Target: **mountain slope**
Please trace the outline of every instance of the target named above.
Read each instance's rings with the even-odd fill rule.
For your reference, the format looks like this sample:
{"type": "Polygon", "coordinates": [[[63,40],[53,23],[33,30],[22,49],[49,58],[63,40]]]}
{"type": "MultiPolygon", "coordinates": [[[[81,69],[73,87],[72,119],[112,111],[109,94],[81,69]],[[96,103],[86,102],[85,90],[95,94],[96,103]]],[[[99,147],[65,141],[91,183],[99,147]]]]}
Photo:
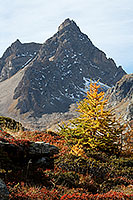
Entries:
{"type": "Polygon", "coordinates": [[[8,116],[10,110],[11,104],[13,107],[13,99],[14,91],[17,85],[18,85],[22,78],[26,69],[27,68],[25,68],[21,70],[9,79],[6,80],[0,83],[0,115],[3,115],[8,116]]]}
{"type": "MultiPolygon", "coordinates": [[[[107,59],[105,53],[95,47],[88,37],[88,36],[82,33],[79,28],[73,20],[67,19],[59,26],[57,34],[55,34],[42,45],[36,44],[36,48],[32,50],[32,55],[34,55],[30,61],[28,56],[27,59],[19,69],[23,66],[25,71],[16,69],[16,74],[7,80],[6,85],[7,88],[10,83],[10,79],[17,82],[13,88],[10,97],[11,101],[9,106],[6,106],[6,110],[3,111],[11,115],[18,113],[21,115],[29,114],[30,116],[40,117],[44,114],[48,113],[49,114],[55,112],[64,112],[68,111],[70,105],[74,103],[80,99],[84,96],[85,87],[89,84],[90,80],[95,80],[99,79],[101,83],[105,84],[103,89],[107,90],[109,86],[113,85],[126,73],[121,67],[117,67],[113,59],[107,59]],[[21,71],[23,75],[19,78],[21,71]]],[[[0,88],[4,90],[4,81],[0,83],[0,88]]],[[[24,46],[18,41],[16,40],[17,46],[24,46]]],[[[9,97],[5,90],[4,94],[4,98],[9,97]]],[[[4,105],[3,100],[0,105],[4,105]]],[[[14,65],[15,70],[17,65],[14,65]]],[[[6,59],[6,55],[4,58],[6,59]]]]}
{"type": "Polygon", "coordinates": [[[116,114],[120,116],[121,114],[121,116],[124,120],[128,120],[129,121],[133,120],[133,74],[129,74],[124,76],[123,76],[121,80],[116,83],[114,87],[113,87],[108,90],[106,95],[109,96],[109,107],[114,107],[115,109],[116,114]]]}

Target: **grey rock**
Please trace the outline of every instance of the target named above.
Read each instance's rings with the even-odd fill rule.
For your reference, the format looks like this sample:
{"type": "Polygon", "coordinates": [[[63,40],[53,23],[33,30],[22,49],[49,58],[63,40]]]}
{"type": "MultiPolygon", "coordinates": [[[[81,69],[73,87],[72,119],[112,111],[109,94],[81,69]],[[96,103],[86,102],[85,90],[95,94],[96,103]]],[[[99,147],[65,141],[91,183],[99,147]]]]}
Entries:
{"type": "Polygon", "coordinates": [[[129,121],[133,120],[133,99],[132,101],[127,107],[127,111],[126,114],[127,112],[126,119],[129,121]]]}
{"type": "Polygon", "coordinates": [[[0,200],[8,200],[9,198],[9,193],[5,184],[2,180],[1,178],[0,180],[0,200]]]}
{"type": "Polygon", "coordinates": [[[129,121],[133,120],[133,74],[130,74],[123,76],[123,78],[116,83],[114,87],[110,88],[106,93],[106,97],[107,95],[109,99],[108,103],[108,107],[111,107],[115,109],[116,115],[120,116],[125,120],[129,121]]]}
{"type": "Polygon", "coordinates": [[[42,159],[38,159],[36,163],[39,165],[46,165],[47,162],[45,157],[40,158],[42,159]]]}
{"type": "MultiPolygon", "coordinates": [[[[11,161],[12,165],[16,166],[20,167],[19,166],[23,167],[29,165],[32,167],[42,167],[45,169],[49,169],[53,168],[54,164],[54,158],[53,160],[54,155],[59,153],[59,149],[55,146],[48,143],[42,142],[29,142],[28,145],[22,144],[17,143],[17,145],[9,143],[6,138],[0,140],[0,149],[2,152],[6,152],[10,161],[11,161]]],[[[1,163],[3,163],[3,166],[0,165],[0,167],[5,167],[6,165],[4,158],[1,163]]]]}
{"type": "Polygon", "coordinates": [[[53,145],[48,144],[50,143],[40,142],[33,142],[35,143],[30,143],[29,149],[28,151],[29,155],[41,155],[39,154],[44,155],[53,155],[59,153],[59,149],[53,145]]]}
{"type": "Polygon", "coordinates": [[[110,98],[109,99],[110,102],[114,102],[114,101],[118,102],[119,100],[119,102],[123,100],[124,98],[128,99],[132,99],[133,95],[133,74],[130,74],[123,76],[122,79],[119,80],[114,86],[115,87],[113,87],[107,91],[107,96],[109,93],[110,98]]]}

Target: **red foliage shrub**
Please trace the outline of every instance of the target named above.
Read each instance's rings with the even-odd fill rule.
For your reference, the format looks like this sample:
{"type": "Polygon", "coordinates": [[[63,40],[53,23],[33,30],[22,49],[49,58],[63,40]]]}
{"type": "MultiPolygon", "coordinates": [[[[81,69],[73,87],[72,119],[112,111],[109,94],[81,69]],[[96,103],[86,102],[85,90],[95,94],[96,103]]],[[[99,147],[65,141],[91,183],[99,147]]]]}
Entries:
{"type": "Polygon", "coordinates": [[[132,199],[133,195],[131,194],[132,195],[127,195],[120,192],[110,191],[108,193],[100,194],[94,194],[96,195],[90,194],[84,194],[86,193],[79,194],[81,193],[66,194],[61,197],[60,200],[102,200],[106,199],[107,200],[107,199],[120,200],[128,200],[132,199]]]}

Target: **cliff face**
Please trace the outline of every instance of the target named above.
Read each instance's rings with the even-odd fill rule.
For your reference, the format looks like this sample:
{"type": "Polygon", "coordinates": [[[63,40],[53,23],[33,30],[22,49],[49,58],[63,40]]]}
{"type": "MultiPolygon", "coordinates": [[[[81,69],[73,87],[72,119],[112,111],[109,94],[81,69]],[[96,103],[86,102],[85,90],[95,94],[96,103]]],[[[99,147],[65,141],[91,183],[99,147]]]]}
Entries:
{"type": "Polygon", "coordinates": [[[107,91],[107,95],[109,95],[109,106],[114,107],[116,111],[116,115],[117,114],[122,116],[124,120],[129,120],[129,121],[133,120],[133,74],[131,74],[123,76],[123,78],[115,84],[115,86],[111,88],[107,91]]]}
{"type": "Polygon", "coordinates": [[[0,108],[0,113],[11,113],[9,114],[17,113],[25,115],[29,113],[33,116],[41,117],[44,114],[51,114],[55,112],[64,112],[68,111],[70,105],[83,97],[85,91],[91,80],[99,80],[105,90],[116,83],[126,73],[121,67],[117,67],[113,59],[107,59],[106,54],[93,45],[88,36],[81,32],[80,29],[73,20],[66,19],[59,27],[57,32],[42,45],[33,43],[23,44],[18,40],[7,49],[0,61],[0,68],[1,78],[0,89],[4,93],[0,95],[1,100],[0,104],[2,108],[6,104],[6,109],[0,108]],[[10,91],[6,93],[5,89],[10,91]],[[9,80],[8,77],[12,77],[9,80]]]}

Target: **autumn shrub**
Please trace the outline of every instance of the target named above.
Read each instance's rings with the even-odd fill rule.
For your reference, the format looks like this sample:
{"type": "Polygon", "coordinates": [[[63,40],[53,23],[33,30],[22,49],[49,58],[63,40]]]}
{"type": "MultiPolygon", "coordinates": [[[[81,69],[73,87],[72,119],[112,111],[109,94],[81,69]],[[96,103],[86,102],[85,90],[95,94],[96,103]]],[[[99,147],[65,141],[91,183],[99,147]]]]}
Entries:
{"type": "Polygon", "coordinates": [[[109,199],[118,200],[116,199],[123,200],[131,200],[133,197],[133,195],[131,194],[126,194],[122,192],[116,192],[112,190],[109,191],[105,193],[100,194],[98,193],[94,194],[90,194],[90,192],[84,190],[79,188],[75,189],[74,188],[70,189],[66,187],[60,186],[62,187],[58,186],[55,188],[50,190],[43,186],[32,186],[28,185],[23,182],[19,183],[9,183],[7,186],[10,193],[10,200],[18,200],[16,199],[25,200],[37,200],[41,199],[46,200],[70,200],[68,199],[75,200],[94,200],[98,199],[100,200],[109,199]]]}
{"type": "MultiPolygon", "coordinates": [[[[132,199],[133,195],[124,193],[122,192],[116,192],[113,190],[109,190],[111,191],[101,193],[101,194],[96,192],[95,186],[91,177],[86,178],[86,184],[90,184],[90,188],[88,188],[88,190],[81,188],[72,188],[70,189],[69,187],[59,186],[58,185],[53,188],[50,189],[45,187],[46,186],[32,186],[29,184],[25,184],[24,182],[16,183],[14,182],[6,184],[10,193],[10,199],[13,200],[19,199],[24,200],[40,199],[49,200],[57,200],[66,199],[66,200],[70,199],[74,200],[77,199],[82,200],[87,199],[85,200],[94,199],[123,199],[132,199]],[[90,193],[90,190],[94,190],[93,194],[90,193]]],[[[80,182],[82,185],[82,179],[83,177],[83,181],[85,180],[83,176],[82,178],[80,178],[80,182]]],[[[120,180],[122,178],[121,176],[120,180]]]]}
{"type": "Polygon", "coordinates": [[[111,177],[122,176],[123,176],[130,179],[131,177],[132,179],[132,169],[133,157],[128,158],[124,157],[114,158],[116,157],[110,157],[110,163],[111,167],[110,170],[110,174],[111,172],[113,176],[111,177]]]}
{"type": "Polygon", "coordinates": [[[91,153],[93,154],[88,154],[90,155],[86,158],[78,156],[76,156],[72,154],[68,154],[59,158],[55,161],[56,167],[57,165],[60,169],[61,170],[70,171],[74,171],[74,172],[86,175],[87,174],[91,174],[92,177],[98,182],[104,181],[106,179],[107,175],[110,171],[110,163],[109,159],[110,157],[107,158],[107,155],[105,160],[105,158],[102,159],[103,156],[102,153],[101,153],[100,157],[98,152],[98,154],[94,153],[96,154],[91,153]],[[102,158],[101,159],[101,160],[98,159],[102,158]]]}
{"type": "Polygon", "coordinates": [[[24,200],[37,200],[41,199],[46,200],[58,200],[60,196],[59,192],[55,189],[49,190],[45,187],[33,186],[28,185],[23,182],[15,184],[9,183],[7,186],[9,190],[10,194],[9,199],[12,200],[19,200],[17,199],[24,200]]]}
{"type": "Polygon", "coordinates": [[[72,171],[62,171],[58,173],[56,173],[55,172],[54,177],[56,184],[65,186],[69,188],[78,187],[79,177],[80,176],[76,173],[72,171]]]}
{"type": "Polygon", "coordinates": [[[94,194],[96,195],[83,193],[82,194],[76,193],[70,194],[66,194],[61,197],[60,200],[106,200],[104,199],[108,200],[106,199],[121,200],[131,200],[133,196],[133,195],[127,195],[120,192],[110,191],[110,192],[103,194],[94,194]]]}

